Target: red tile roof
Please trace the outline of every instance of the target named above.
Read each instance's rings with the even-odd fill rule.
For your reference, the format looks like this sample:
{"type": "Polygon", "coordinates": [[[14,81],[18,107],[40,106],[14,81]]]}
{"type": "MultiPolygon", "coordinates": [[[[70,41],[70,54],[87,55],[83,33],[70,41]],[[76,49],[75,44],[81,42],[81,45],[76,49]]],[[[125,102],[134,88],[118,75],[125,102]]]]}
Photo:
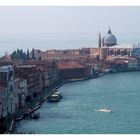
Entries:
{"type": "Polygon", "coordinates": [[[72,69],[85,68],[86,66],[78,63],[76,62],[61,62],[63,63],[58,63],[57,65],[59,69],[72,69]]]}
{"type": "Polygon", "coordinates": [[[5,56],[1,58],[0,57],[0,62],[13,62],[11,58],[11,56],[7,55],[5,56]]]}
{"type": "Polygon", "coordinates": [[[50,62],[46,60],[31,60],[27,61],[27,64],[34,65],[52,65],[52,62],[50,62]]]}

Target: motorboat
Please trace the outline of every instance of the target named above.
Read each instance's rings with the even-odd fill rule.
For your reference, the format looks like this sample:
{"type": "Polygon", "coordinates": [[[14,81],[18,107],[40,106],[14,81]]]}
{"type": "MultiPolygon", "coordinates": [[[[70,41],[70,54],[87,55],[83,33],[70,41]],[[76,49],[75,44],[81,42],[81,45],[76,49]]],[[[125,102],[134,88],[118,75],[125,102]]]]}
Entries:
{"type": "Polygon", "coordinates": [[[112,110],[111,108],[104,108],[99,110],[101,112],[110,112],[111,114],[112,110]]]}
{"type": "Polygon", "coordinates": [[[48,98],[50,102],[57,102],[62,98],[64,97],[60,94],[62,93],[57,91],[55,92],[48,97],[50,98],[48,98]]]}

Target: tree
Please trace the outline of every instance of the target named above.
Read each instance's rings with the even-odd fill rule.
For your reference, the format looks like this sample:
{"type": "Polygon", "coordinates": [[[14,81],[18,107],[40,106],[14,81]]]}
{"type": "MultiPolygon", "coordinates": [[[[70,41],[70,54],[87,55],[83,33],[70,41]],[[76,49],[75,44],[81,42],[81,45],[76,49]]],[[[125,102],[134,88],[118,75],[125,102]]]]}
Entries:
{"type": "Polygon", "coordinates": [[[21,49],[22,50],[18,49],[12,53],[11,56],[13,60],[15,59],[19,59],[24,60],[24,61],[29,59],[29,50],[27,50],[27,54],[21,49]]]}

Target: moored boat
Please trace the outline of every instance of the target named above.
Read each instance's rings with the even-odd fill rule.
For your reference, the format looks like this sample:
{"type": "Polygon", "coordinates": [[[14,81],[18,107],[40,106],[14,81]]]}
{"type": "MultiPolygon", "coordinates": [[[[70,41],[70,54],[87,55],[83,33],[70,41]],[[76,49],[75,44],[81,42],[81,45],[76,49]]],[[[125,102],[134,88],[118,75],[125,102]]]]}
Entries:
{"type": "Polygon", "coordinates": [[[36,106],[34,108],[30,109],[28,109],[24,115],[24,117],[25,117],[30,114],[32,113],[41,107],[40,103],[36,104],[36,106]]]}
{"type": "Polygon", "coordinates": [[[57,102],[62,98],[64,97],[60,94],[62,93],[57,91],[55,92],[49,96],[48,101],[53,102],[57,102]]]}
{"type": "Polygon", "coordinates": [[[25,117],[23,115],[14,119],[15,121],[19,121],[23,119],[25,117]]]}
{"type": "Polygon", "coordinates": [[[33,113],[28,115],[24,118],[27,120],[36,119],[40,118],[40,113],[33,113]]]}

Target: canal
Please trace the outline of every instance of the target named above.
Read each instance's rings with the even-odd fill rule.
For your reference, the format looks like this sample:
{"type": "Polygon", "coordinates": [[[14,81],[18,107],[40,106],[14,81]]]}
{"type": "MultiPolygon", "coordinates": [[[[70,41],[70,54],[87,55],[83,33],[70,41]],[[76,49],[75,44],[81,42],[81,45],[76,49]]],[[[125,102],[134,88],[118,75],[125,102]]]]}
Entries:
{"type": "Polygon", "coordinates": [[[64,84],[64,85],[57,90],[63,94],[63,98],[60,102],[56,103],[48,103],[47,101],[43,103],[41,108],[36,112],[40,112],[40,118],[37,120],[23,120],[17,123],[16,126],[15,133],[20,132],[26,133],[30,133],[34,132],[38,134],[119,134],[136,133],[140,133],[140,76],[140,72],[130,72],[128,73],[121,73],[111,74],[105,75],[99,78],[88,80],[64,84]],[[113,113],[108,113],[96,111],[102,108],[112,108],[113,113]]]}

